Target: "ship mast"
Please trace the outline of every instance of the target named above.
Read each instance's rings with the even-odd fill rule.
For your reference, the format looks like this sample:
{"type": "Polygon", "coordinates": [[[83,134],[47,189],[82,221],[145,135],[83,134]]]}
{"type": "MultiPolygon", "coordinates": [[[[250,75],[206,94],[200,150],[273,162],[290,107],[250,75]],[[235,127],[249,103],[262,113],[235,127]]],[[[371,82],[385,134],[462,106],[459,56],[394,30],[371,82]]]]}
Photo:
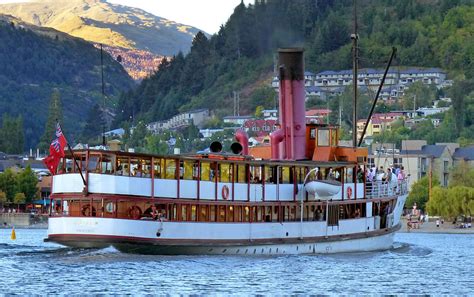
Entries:
{"type": "Polygon", "coordinates": [[[353,27],[353,34],[351,34],[352,43],[353,63],[353,123],[352,132],[353,148],[357,147],[357,104],[358,72],[358,36],[357,31],[358,27],[357,22],[357,9],[356,0],[353,0],[353,16],[354,20],[353,27]]]}

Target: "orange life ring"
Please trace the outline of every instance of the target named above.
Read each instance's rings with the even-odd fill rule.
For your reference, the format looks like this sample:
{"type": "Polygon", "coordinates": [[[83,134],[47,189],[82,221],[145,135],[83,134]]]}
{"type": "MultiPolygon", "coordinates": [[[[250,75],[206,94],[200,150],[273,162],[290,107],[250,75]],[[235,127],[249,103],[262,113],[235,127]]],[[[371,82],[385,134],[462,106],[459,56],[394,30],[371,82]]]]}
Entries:
{"type": "Polygon", "coordinates": [[[347,198],[350,199],[351,199],[352,195],[352,189],[353,188],[349,187],[347,189],[347,198]]]}
{"type": "Polygon", "coordinates": [[[133,205],[135,206],[131,206],[128,211],[128,216],[133,219],[140,219],[142,215],[142,211],[139,206],[133,205]]]}
{"type": "Polygon", "coordinates": [[[96,209],[92,206],[91,208],[90,204],[87,204],[82,206],[81,212],[83,216],[96,216],[96,209]]]}
{"type": "Polygon", "coordinates": [[[221,194],[223,199],[226,200],[228,199],[229,195],[229,189],[227,185],[224,185],[222,188],[221,194]]]}

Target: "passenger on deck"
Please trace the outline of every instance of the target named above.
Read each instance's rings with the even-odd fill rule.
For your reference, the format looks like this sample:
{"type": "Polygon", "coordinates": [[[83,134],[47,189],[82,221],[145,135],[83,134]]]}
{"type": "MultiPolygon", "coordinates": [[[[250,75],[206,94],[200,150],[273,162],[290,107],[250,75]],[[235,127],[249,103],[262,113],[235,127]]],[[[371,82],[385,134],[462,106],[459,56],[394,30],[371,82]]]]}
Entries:
{"type": "Polygon", "coordinates": [[[127,176],[129,176],[129,169],[127,164],[126,163],[123,167],[123,171],[122,175],[127,176]]]}
{"type": "Polygon", "coordinates": [[[118,165],[116,173],[118,175],[123,175],[123,172],[122,165],[118,165]]]}
{"type": "Polygon", "coordinates": [[[153,220],[158,220],[159,218],[159,213],[157,209],[156,205],[153,204],[151,207],[151,211],[150,215],[153,220]]]}
{"type": "Polygon", "coordinates": [[[315,217],[317,221],[323,221],[323,216],[324,218],[323,213],[321,207],[322,206],[318,206],[318,208],[317,208],[315,217]]]}

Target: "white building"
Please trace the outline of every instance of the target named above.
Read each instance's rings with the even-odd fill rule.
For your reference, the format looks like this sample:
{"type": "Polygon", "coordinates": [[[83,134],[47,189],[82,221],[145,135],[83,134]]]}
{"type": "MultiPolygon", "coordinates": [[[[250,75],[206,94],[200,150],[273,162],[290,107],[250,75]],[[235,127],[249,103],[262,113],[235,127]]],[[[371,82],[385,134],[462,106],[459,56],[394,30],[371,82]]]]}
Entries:
{"type": "Polygon", "coordinates": [[[194,110],[178,114],[169,119],[165,121],[160,121],[154,122],[147,124],[147,129],[153,133],[157,133],[164,130],[170,130],[182,128],[186,127],[192,124],[199,127],[208,119],[210,114],[208,109],[197,109],[199,110],[194,110]]]}

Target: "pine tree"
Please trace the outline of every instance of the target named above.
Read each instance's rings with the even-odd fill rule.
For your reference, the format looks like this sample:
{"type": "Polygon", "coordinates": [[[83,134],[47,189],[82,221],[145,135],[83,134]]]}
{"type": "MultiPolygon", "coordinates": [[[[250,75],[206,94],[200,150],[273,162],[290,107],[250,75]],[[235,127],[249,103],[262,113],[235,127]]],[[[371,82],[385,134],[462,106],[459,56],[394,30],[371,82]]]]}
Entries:
{"type": "Polygon", "coordinates": [[[59,89],[55,89],[51,96],[48,113],[48,117],[46,122],[45,127],[44,133],[38,146],[41,150],[45,151],[48,150],[50,144],[53,138],[54,138],[56,126],[56,122],[64,123],[62,106],[59,89]]]}
{"type": "Polygon", "coordinates": [[[104,124],[103,112],[102,112],[100,107],[99,104],[95,104],[93,108],[89,111],[89,113],[86,124],[82,132],[81,136],[81,140],[85,142],[89,141],[90,140],[95,137],[99,136],[102,132],[102,127],[104,124]]]}

